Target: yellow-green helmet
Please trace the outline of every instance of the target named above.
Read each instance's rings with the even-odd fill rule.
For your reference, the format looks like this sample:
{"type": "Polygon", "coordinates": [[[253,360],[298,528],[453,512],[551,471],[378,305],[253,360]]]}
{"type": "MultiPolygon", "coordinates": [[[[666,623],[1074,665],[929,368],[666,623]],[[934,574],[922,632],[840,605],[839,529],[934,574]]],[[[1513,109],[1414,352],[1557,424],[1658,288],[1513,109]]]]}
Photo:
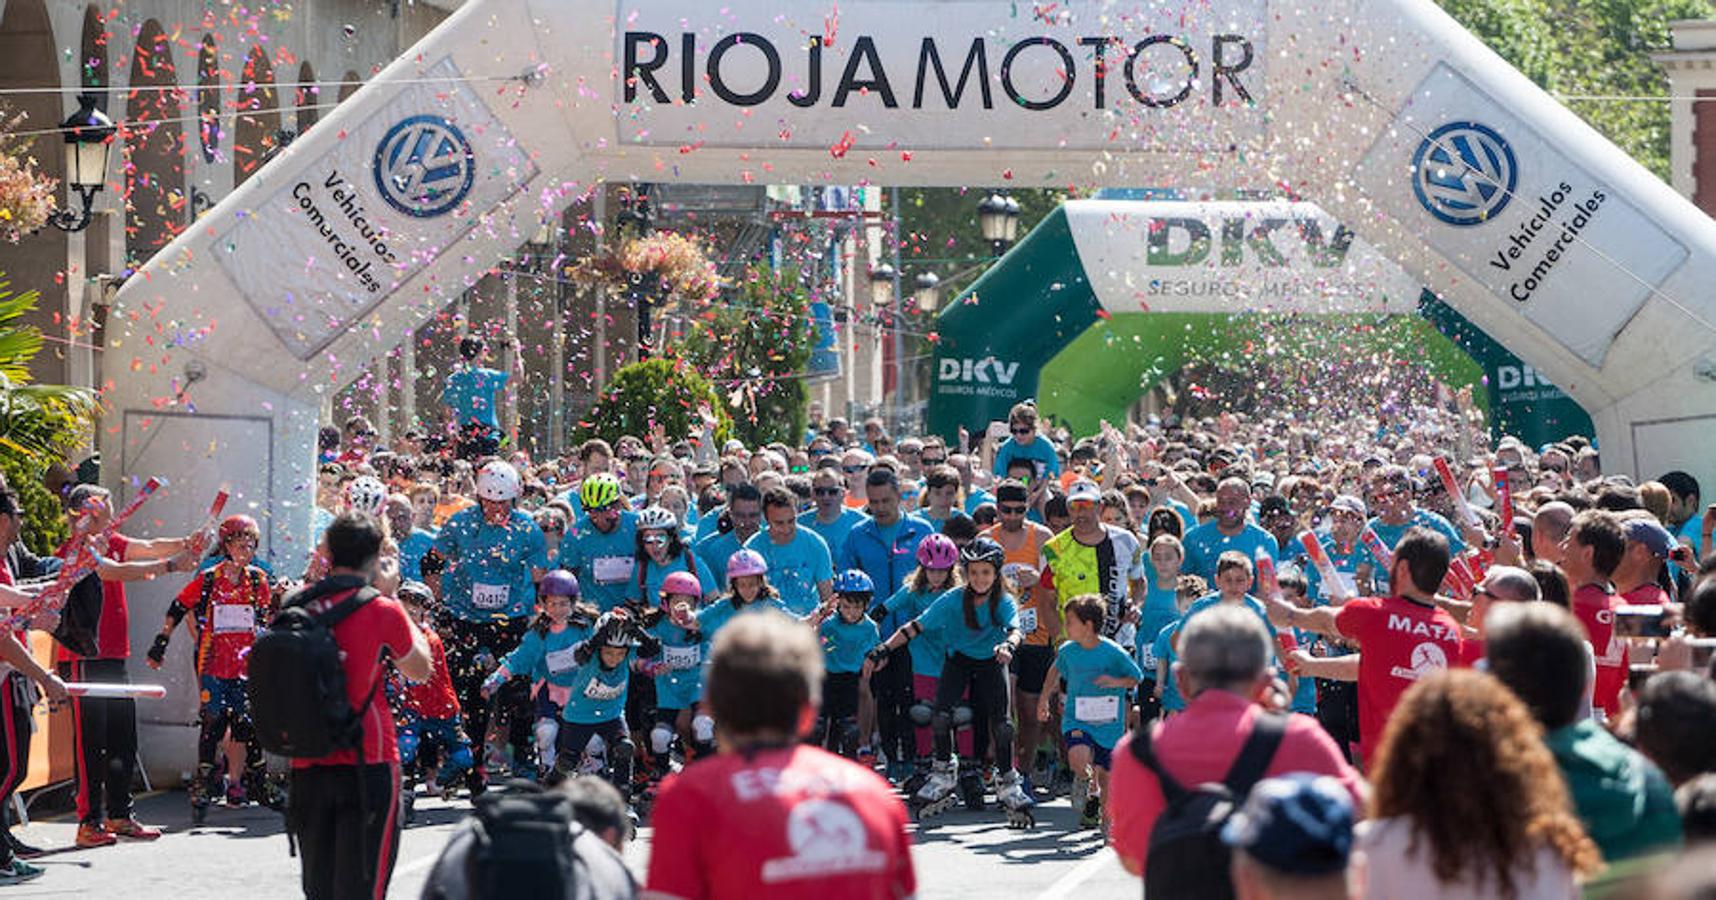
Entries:
{"type": "Polygon", "coordinates": [[[581,506],[587,511],[604,508],[622,500],[621,484],[612,474],[600,473],[585,478],[581,485],[579,494],[581,506]]]}

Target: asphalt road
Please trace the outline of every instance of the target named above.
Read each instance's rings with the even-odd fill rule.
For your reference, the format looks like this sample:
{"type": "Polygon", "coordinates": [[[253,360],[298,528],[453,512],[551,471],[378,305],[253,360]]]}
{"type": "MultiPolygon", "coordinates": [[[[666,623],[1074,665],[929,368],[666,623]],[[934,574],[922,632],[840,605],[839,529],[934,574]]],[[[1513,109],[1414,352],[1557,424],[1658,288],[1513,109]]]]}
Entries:
{"type": "MultiPolygon", "coordinates": [[[[216,807],[204,825],[192,829],[185,794],[173,791],[140,798],[139,817],[168,831],[158,842],[58,853],[37,861],[48,871],[41,879],[0,889],[8,897],[148,898],[255,900],[298,898],[298,860],[289,856],[279,816],[259,807],[234,810],[216,807]]],[[[1139,882],[1127,875],[1094,830],[1074,831],[1075,818],[1065,800],[1048,802],[1041,808],[1036,829],[1024,832],[1008,830],[999,812],[949,812],[915,835],[914,859],[922,898],[1044,898],[1137,896],[1139,882]]],[[[432,864],[456,824],[469,810],[465,802],[419,801],[417,822],[405,832],[389,895],[398,898],[417,898],[432,864]]],[[[17,832],[26,841],[44,847],[70,846],[76,826],[69,818],[35,822],[17,832]]],[[[650,832],[646,827],[625,856],[641,879],[647,866],[650,832]]]]}

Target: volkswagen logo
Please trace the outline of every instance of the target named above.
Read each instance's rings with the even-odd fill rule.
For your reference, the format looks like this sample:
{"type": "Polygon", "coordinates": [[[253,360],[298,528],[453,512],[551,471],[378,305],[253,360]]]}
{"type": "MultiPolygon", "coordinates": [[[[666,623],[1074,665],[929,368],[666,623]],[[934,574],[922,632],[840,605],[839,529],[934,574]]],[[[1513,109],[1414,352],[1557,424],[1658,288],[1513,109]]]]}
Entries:
{"type": "Polygon", "coordinates": [[[1427,136],[1416,151],[1413,161],[1413,185],[1418,200],[1431,215],[1451,225],[1468,226],[1481,224],[1499,213],[1511,200],[1518,176],[1516,159],[1508,143],[1493,129],[1477,122],[1451,122],[1438,128],[1427,136]]]}
{"type": "Polygon", "coordinates": [[[458,128],[441,116],[424,114],[407,118],[392,127],[377,146],[373,167],[375,181],[380,194],[390,206],[408,215],[425,218],[439,216],[454,208],[470,191],[474,178],[474,154],[468,141],[458,128]]]}

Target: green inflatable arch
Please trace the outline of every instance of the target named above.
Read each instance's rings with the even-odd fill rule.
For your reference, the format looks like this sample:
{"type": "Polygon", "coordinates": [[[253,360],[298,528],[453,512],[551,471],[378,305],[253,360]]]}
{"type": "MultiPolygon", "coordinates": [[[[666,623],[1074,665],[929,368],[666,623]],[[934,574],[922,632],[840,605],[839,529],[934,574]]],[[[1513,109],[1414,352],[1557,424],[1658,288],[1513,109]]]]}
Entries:
{"type": "Polygon", "coordinates": [[[1262,343],[1273,318],[1288,314],[1315,314],[1323,347],[1303,350],[1364,356],[1374,349],[1413,347],[1422,373],[1455,389],[1470,384],[1496,429],[1538,444],[1576,432],[1592,434],[1591,421],[1577,405],[1347,230],[1307,203],[1188,203],[1173,201],[1072,201],[1053,213],[939,314],[929,412],[929,429],[950,439],[961,425],[976,433],[1021,399],[1034,398],[1044,413],[1080,433],[1092,433],[1103,418],[1118,423],[1144,392],[1191,362],[1245,354],[1262,343]]]}

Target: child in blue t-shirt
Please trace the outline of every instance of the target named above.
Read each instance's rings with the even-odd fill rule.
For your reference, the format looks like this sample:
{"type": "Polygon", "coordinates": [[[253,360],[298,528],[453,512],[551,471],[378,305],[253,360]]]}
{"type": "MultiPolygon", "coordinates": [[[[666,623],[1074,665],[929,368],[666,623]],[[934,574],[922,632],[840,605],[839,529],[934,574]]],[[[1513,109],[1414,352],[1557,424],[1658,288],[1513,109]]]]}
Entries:
{"type": "Polygon", "coordinates": [[[653,776],[662,778],[671,771],[674,738],[680,737],[682,755],[688,758],[702,758],[714,754],[714,724],[712,718],[698,710],[703,687],[705,641],[695,614],[703,594],[703,583],[689,572],[675,571],[665,576],[660,587],[660,606],[664,615],[648,628],[660,643],[659,672],[654,676],[655,700],[655,721],[650,733],[650,756],[653,776]]]}
{"type": "MultiPolygon", "coordinates": [[[[1156,675],[1154,691],[1154,698],[1164,717],[1185,710],[1186,704],[1172,676],[1172,667],[1177,658],[1175,643],[1183,620],[1176,620],[1161,628],[1152,644],[1152,654],[1156,675]]],[[[1208,591],[1208,584],[1202,577],[1194,575],[1181,575],[1177,591],[1176,602],[1182,611],[1189,609],[1194,602],[1208,591]]],[[[1148,717],[1142,721],[1148,723],[1148,717]]]]}
{"type": "MultiPolygon", "coordinates": [[[[632,767],[635,750],[624,715],[633,659],[658,655],[659,641],[622,608],[603,614],[597,622],[592,637],[574,647],[574,661],[577,666],[571,677],[572,689],[562,713],[562,721],[557,740],[554,778],[566,778],[576,773],[593,737],[600,737],[606,748],[610,781],[629,799],[632,786],[632,767]]],[[[644,674],[655,674],[659,666],[643,666],[644,674]]]]}
{"type": "Polygon", "coordinates": [[[1065,607],[1064,628],[1069,639],[1061,644],[1045,679],[1045,687],[1036,711],[1040,721],[1052,721],[1052,699],[1065,683],[1065,702],[1061,719],[1069,766],[1074,774],[1072,806],[1081,816],[1081,826],[1093,827],[1101,823],[1113,749],[1124,734],[1128,691],[1138,685],[1143,673],[1135,660],[1119,644],[1101,635],[1107,605],[1101,596],[1087,593],[1070,599],[1065,607]],[[1093,796],[1090,783],[1093,773],[1098,791],[1093,796]]]}
{"type": "MultiPolygon", "coordinates": [[[[1311,610],[1314,606],[1308,595],[1308,582],[1306,577],[1298,568],[1286,567],[1279,572],[1277,579],[1284,600],[1298,609],[1311,610]]],[[[1317,691],[1315,679],[1310,677],[1296,677],[1289,674],[1288,679],[1291,692],[1291,712],[1317,716],[1317,691]]],[[[1315,633],[1294,629],[1293,633],[1298,647],[1308,647],[1320,637],[1315,633]]]]}
{"type": "Polygon", "coordinates": [[[575,576],[567,570],[555,570],[546,574],[539,584],[537,608],[538,616],[515,650],[506,656],[485,681],[483,692],[486,698],[516,674],[530,678],[534,707],[539,779],[545,778],[555,758],[562,711],[572,691],[573,676],[577,669],[575,647],[590,638],[597,611],[592,605],[578,603],[579,587],[575,576]]]}
{"type": "Polygon", "coordinates": [[[861,738],[869,734],[872,726],[861,713],[860,697],[867,692],[873,665],[865,654],[879,642],[879,629],[867,615],[874,592],[844,591],[837,594],[834,607],[821,607],[810,621],[817,630],[825,657],[826,674],[821,710],[810,742],[852,759],[873,759],[871,749],[861,738]]]}

